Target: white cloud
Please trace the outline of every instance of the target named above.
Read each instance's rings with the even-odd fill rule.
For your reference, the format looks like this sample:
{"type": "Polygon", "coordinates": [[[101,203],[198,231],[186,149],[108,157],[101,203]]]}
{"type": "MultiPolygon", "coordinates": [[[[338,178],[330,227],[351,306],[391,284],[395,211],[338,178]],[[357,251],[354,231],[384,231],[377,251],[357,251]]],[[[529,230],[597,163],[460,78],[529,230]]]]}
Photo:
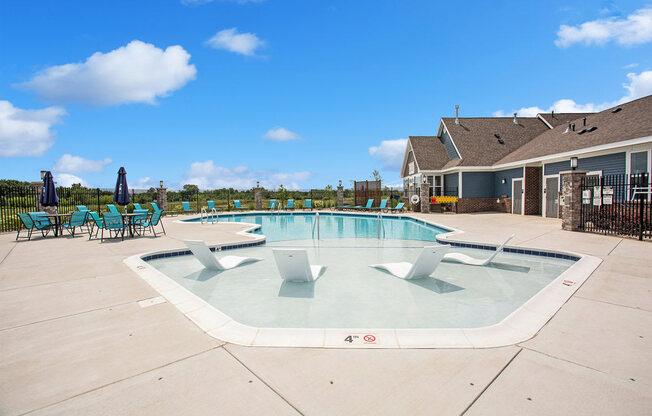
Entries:
{"type": "Polygon", "coordinates": [[[301,189],[301,182],[305,181],[311,177],[311,173],[306,171],[294,172],[277,172],[265,170],[253,170],[246,166],[237,166],[232,168],[215,165],[211,159],[203,162],[195,162],[191,164],[189,168],[183,175],[184,179],[182,184],[194,184],[198,186],[202,189],[221,188],[249,189],[255,186],[257,181],[260,181],[260,185],[269,189],[276,188],[281,184],[288,189],[301,189]]]}
{"type": "Polygon", "coordinates": [[[368,149],[370,155],[376,157],[382,161],[385,169],[392,170],[400,170],[403,160],[407,143],[407,139],[397,139],[395,140],[385,140],[381,142],[379,146],[373,146],[368,149]]]}
{"type": "Polygon", "coordinates": [[[156,186],[155,182],[153,181],[151,177],[143,177],[138,179],[135,183],[129,185],[135,189],[148,189],[156,186]]]}
{"type": "Polygon", "coordinates": [[[298,134],[289,130],[279,126],[280,127],[275,127],[267,131],[263,136],[263,138],[276,141],[285,141],[298,140],[302,137],[298,134]]]}
{"type": "MultiPolygon", "coordinates": [[[[627,102],[652,94],[652,71],[644,71],[639,74],[633,73],[628,73],[627,76],[629,83],[623,83],[623,87],[627,90],[627,94],[615,101],[600,103],[593,103],[579,104],[571,99],[562,99],[555,101],[548,109],[543,109],[537,106],[528,107],[524,107],[516,111],[520,117],[532,117],[539,113],[548,113],[554,110],[559,113],[592,112],[598,112],[617,105],[627,102]]],[[[511,116],[511,113],[505,113],[502,109],[493,113],[493,116],[498,117],[511,116]]]]}
{"type": "Polygon", "coordinates": [[[561,25],[557,33],[558,37],[554,42],[558,47],[566,48],[576,43],[582,43],[585,45],[603,45],[613,40],[621,45],[629,46],[646,43],[652,41],[652,8],[640,9],[629,15],[624,19],[611,18],[589,21],[576,26],[561,25]]]}
{"type": "Polygon", "coordinates": [[[625,69],[630,69],[638,66],[640,64],[636,63],[633,63],[626,65],[621,68],[625,69]]]}
{"type": "Polygon", "coordinates": [[[56,160],[52,168],[52,170],[59,172],[63,172],[80,174],[92,172],[100,172],[113,161],[109,158],[105,158],[104,160],[91,160],[69,154],[65,154],[56,160]]]}
{"type": "Polygon", "coordinates": [[[88,183],[81,178],[72,174],[66,173],[55,173],[53,176],[55,181],[58,186],[69,187],[74,184],[80,184],[83,186],[88,186],[88,183]]]}
{"type": "Polygon", "coordinates": [[[205,44],[215,49],[220,49],[248,56],[254,56],[257,49],[265,45],[265,42],[261,40],[253,33],[238,33],[236,27],[228,29],[222,30],[218,32],[212,37],[205,42],[205,44]]]}
{"type": "Polygon", "coordinates": [[[32,79],[16,86],[22,89],[34,92],[39,98],[49,102],[61,103],[74,102],[86,103],[94,105],[112,105],[137,102],[155,104],[157,97],[163,97],[182,87],[189,81],[195,78],[196,70],[194,65],[189,64],[190,55],[180,46],[171,46],[163,50],[151,44],[135,40],[126,45],[107,53],[96,52],[82,63],[73,63],[48,67],[34,75],[32,79]]]}
{"type": "Polygon", "coordinates": [[[50,107],[38,110],[25,110],[15,107],[8,101],[0,100],[0,157],[25,156],[42,156],[55,142],[55,133],[51,128],[53,124],[60,123],[60,117],[66,114],[65,109],[58,107],[50,107]]]}

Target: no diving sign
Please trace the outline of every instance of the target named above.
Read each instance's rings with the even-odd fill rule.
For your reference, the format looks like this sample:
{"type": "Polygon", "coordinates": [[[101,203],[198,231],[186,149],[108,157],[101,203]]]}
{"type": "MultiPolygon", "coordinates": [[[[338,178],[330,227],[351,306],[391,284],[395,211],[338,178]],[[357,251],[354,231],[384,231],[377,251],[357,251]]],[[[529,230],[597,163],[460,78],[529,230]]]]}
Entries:
{"type": "Polygon", "coordinates": [[[378,340],[376,336],[372,334],[349,334],[344,339],[344,344],[349,345],[368,345],[377,344],[378,340]]]}

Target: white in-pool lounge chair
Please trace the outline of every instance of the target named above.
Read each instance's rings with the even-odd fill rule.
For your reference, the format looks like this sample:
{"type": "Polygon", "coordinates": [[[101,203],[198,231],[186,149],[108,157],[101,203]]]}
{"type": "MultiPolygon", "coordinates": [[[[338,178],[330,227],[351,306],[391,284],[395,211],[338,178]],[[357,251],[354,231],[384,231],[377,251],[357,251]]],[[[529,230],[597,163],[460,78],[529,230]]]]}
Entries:
{"type": "Polygon", "coordinates": [[[424,278],[430,276],[435,270],[450,247],[446,245],[439,245],[437,246],[425,246],[422,250],[414,263],[404,262],[369,265],[372,267],[385,270],[395,276],[407,280],[424,278]]]}
{"type": "Polygon", "coordinates": [[[295,281],[308,282],[317,280],[326,266],[316,265],[311,265],[308,260],[307,251],[304,249],[273,249],[273,253],[275,258],[276,264],[282,279],[289,281],[295,281]]]}
{"type": "Polygon", "coordinates": [[[479,259],[471,257],[461,253],[448,253],[444,255],[443,261],[448,262],[453,262],[460,263],[468,265],[477,266],[485,266],[492,262],[495,257],[501,252],[502,252],[506,244],[516,236],[513,233],[512,235],[499,246],[498,246],[493,254],[489,257],[485,259],[479,259]]]}
{"type": "Polygon", "coordinates": [[[261,259],[251,257],[231,256],[225,256],[219,259],[216,258],[204,241],[198,240],[184,240],[185,245],[189,248],[195,257],[203,264],[206,269],[213,270],[227,270],[248,262],[260,261],[261,259]]]}

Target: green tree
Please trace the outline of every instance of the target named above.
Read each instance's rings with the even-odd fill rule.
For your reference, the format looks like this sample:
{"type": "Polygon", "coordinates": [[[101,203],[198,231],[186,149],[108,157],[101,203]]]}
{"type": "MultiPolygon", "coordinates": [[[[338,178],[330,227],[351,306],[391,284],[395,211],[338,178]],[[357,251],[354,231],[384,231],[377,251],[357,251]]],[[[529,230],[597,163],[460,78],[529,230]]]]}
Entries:
{"type": "Polygon", "coordinates": [[[197,185],[191,184],[185,184],[180,192],[180,194],[182,198],[182,200],[186,201],[194,199],[199,191],[199,189],[197,185]]]}
{"type": "Polygon", "coordinates": [[[382,181],[382,178],[378,170],[374,170],[372,173],[372,176],[375,181],[382,181]]]}

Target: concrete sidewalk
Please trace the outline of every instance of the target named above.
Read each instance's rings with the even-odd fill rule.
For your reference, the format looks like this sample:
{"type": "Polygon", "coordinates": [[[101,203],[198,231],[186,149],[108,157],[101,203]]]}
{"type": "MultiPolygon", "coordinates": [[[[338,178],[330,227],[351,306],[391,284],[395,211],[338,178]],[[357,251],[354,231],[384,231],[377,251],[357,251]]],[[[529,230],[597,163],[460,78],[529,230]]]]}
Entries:
{"type": "Polygon", "coordinates": [[[39,239],[14,243],[15,234],[0,234],[0,414],[214,414],[463,414],[592,414],[649,414],[652,404],[652,243],[561,231],[559,220],[506,214],[423,215],[430,220],[466,231],[455,238],[496,244],[515,232],[514,244],[538,248],[571,250],[601,257],[605,261],[536,337],[519,345],[491,349],[355,350],[284,348],[254,348],[225,344],[205,334],[169,303],[146,304],[138,302],[160,296],[125,266],[123,258],[145,251],[183,247],[182,238],[204,239],[211,243],[235,242],[247,239],[235,234],[246,227],[233,222],[214,225],[181,224],[165,218],[167,236],[106,242],[88,241],[86,236],[39,239]]]}

